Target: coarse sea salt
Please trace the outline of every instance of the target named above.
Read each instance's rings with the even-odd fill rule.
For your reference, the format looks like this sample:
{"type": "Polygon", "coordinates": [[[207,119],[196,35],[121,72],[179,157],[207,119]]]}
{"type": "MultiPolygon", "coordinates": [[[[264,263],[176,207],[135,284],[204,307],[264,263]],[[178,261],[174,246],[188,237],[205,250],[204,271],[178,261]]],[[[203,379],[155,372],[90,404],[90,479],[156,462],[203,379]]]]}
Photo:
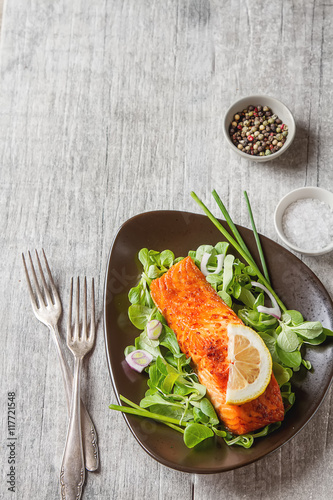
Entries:
{"type": "Polygon", "coordinates": [[[333,240],[333,209],[327,204],[317,199],[307,198],[300,199],[290,204],[285,211],[283,216],[282,223],[283,231],[287,239],[294,245],[301,249],[309,251],[318,251],[328,246],[333,240]]]}

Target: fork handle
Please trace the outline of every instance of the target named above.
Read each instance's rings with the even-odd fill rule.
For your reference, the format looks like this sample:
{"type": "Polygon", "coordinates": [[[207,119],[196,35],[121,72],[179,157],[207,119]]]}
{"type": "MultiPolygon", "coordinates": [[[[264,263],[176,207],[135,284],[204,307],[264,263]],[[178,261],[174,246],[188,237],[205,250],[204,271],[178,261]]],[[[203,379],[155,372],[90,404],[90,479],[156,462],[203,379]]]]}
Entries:
{"type": "Polygon", "coordinates": [[[81,431],[80,402],[80,371],[82,360],[80,357],[75,357],[74,376],[74,384],[70,417],[67,435],[60,476],[61,490],[61,496],[62,500],[78,500],[81,498],[82,488],[85,478],[85,469],[81,431]]]}
{"type": "MultiPolygon", "coordinates": [[[[81,427],[82,425],[82,438],[86,469],[90,471],[97,471],[99,464],[99,456],[98,451],[97,436],[95,428],[90,416],[83,402],[80,399],[81,427]]],[[[73,385],[73,377],[69,367],[61,349],[59,332],[57,326],[54,328],[50,327],[53,336],[61,366],[65,389],[68,410],[70,414],[73,385]]]]}

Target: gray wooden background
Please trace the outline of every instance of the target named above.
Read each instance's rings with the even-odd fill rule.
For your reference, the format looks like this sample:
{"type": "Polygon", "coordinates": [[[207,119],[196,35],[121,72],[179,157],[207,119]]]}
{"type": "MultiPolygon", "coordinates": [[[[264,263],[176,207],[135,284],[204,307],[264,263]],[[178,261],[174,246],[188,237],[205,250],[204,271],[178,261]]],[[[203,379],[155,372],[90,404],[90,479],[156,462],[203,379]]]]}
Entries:
{"type": "MultiPolygon", "coordinates": [[[[8,0],[4,6],[1,36],[0,156],[1,326],[0,372],[1,388],[1,498],[33,499],[59,499],[58,478],[66,430],[67,418],[61,377],[50,334],[32,315],[21,260],[21,251],[45,248],[66,310],[71,275],[95,276],[97,287],[97,310],[101,319],[103,284],[109,248],[119,226],[132,215],[155,209],[177,209],[199,212],[189,193],[193,189],[212,206],[210,192],[216,188],[238,224],[250,225],[242,193],[246,188],[251,200],[259,231],[277,241],[272,215],[280,198],[294,188],[310,185],[333,189],[333,84],[333,3],[326,0],[264,1],[226,0],[8,0]],[[254,93],[265,93],[282,99],[293,112],[298,126],[294,145],[283,157],[263,165],[242,159],[229,150],[222,134],[223,113],[235,99],[254,93]],[[7,491],[7,393],[15,390],[17,406],[16,493],[7,491]]],[[[274,499],[331,499],[333,470],[333,438],[331,392],[307,427],[279,451],[252,465],[225,474],[196,476],[167,469],[147,456],[127,429],[121,414],[108,411],[108,404],[115,401],[107,368],[101,320],[94,353],[84,365],[83,397],[96,424],[99,437],[101,461],[100,471],[87,477],[83,499],[136,500],[142,498],[170,500],[274,499]]],[[[333,295],[333,254],[304,260],[333,295]]]]}

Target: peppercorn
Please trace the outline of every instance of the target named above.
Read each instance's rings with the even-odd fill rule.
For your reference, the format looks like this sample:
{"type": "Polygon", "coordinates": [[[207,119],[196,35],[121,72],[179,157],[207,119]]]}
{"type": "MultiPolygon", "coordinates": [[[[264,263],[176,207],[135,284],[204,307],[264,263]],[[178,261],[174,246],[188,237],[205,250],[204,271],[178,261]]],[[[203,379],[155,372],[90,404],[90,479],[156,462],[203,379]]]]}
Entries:
{"type": "Polygon", "coordinates": [[[239,150],[251,155],[257,155],[261,156],[273,154],[281,148],[285,142],[288,134],[288,128],[268,106],[263,106],[259,105],[256,107],[252,105],[246,109],[237,112],[234,116],[229,128],[229,134],[232,141],[239,150]]]}

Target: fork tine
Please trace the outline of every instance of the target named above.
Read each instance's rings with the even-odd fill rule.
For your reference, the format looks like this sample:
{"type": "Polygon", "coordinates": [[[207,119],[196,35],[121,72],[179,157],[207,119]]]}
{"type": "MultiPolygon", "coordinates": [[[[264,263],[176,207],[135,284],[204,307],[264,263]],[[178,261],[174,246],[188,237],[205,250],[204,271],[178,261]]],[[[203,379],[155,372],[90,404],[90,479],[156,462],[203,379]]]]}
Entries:
{"type": "Polygon", "coordinates": [[[67,343],[69,343],[71,341],[72,337],[72,308],[73,288],[73,278],[71,278],[70,292],[69,301],[68,321],[67,324],[67,343]]]}
{"type": "Polygon", "coordinates": [[[60,301],[59,295],[53,279],[51,271],[45,254],[44,249],[42,249],[43,256],[44,258],[45,264],[50,282],[50,284],[52,292],[54,299],[60,301]]]}
{"type": "Polygon", "coordinates": [[[40,289],[37,277],[33,263],[30,251],[28,251],[29,258],[31,266],[32,275],[34,284],[35,286],[36,292],[40,305],[44,304],[45,306],[45,303],[40,289]]]}
{"type": "Polygon", "coordinates": [[[76,308],[75,323],[73,340],[78,340],[79,338],[79,307],[80,293],[80,289],[79,276],[77,279],[76,298],[76,308]]]}
{"type": "Polygon", "coordinates": [[[47,303],[50,304],[52,303],[51,295],[50,295],[47,284],[45,278],[43,270],[41,264],[37,250],[35,250],[36,257],[39,269],[41,279],[43,284],[44,290],[45,295],[47,303]]]}
{"type": "Polygon", "coordinates": [[[90,328],[89,339],[93,342],[94,342],[95,336],[95,302],[94,283],[94,278],[92,278],[92,282],[91,299],[91,317],[90,328]]]}
{"type": "Polygon", "coordinates": [[[37,307],[36,301],[34,296],[33,292],[29,275],[26,263],[24,254],[22,252],[22,258],[25,271],[26,278],[28,286],[30,297],[33,309],[35,310],[37,307]]]}
{"type": "Polygon", "coordinates": [[[82,338],[87,338],[87,281],[85,276],[84,281],[84,300],[83,309],[82,328],[82,338]]]}

